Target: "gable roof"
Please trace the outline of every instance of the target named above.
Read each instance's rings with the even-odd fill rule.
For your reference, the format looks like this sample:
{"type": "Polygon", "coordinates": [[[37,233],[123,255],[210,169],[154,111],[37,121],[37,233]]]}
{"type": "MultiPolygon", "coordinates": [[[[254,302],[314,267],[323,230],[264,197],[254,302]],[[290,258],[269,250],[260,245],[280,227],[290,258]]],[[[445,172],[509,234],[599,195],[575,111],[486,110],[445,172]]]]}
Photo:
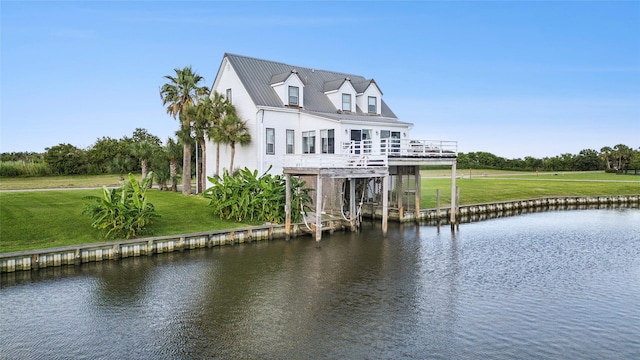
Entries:
{"type": "MultiPolygon", "coordinates": [[[[274,82],[283,81],[295,71],[304,84],[303,111],[333,118],[343,118],[336,108],[325,94],[325,83],[333,87],[337,84],[342,84],[346,78],[350,79],[353,85],[358,84],[360,89],[366,89],[374,81],[358,75],[329,71],[313,69],[260,59],[225,53],[225,57],[234,69],[252,100],[257,106],[278,107],[284,107],[282,102],[271,86],[274,82]]],[[[378,120],[385,121],[397,121],[397,117],[386,104],[383,99],[381,102],[381,115],[377,116],[378,120]]],[[[349,115],[349,119],[358,119],[369,121],[375,116],[369,115],[358,109],[356,113],[349,115]]]]}

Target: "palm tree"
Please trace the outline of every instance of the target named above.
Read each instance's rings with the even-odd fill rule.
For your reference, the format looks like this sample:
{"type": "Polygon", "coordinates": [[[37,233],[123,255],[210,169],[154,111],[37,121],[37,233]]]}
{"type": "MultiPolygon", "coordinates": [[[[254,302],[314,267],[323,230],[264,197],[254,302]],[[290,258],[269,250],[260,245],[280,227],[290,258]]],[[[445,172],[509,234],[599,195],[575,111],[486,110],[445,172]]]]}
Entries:
{"type": "Polygon", "coordinates": [[[600,149],[600,154],[601,158],[605,161],[607,168],[607,169],[611,169],[611,165],[610,161],[613,151],[614,150],[610,147],[606,146],[600,149]]]}
{"type": "Polygon", "coordinates": [[[216,143],[216,164],[215,175],[219,177],[220,149],[220,141],[217,141],[218,137],[217,133],[219,132],[224,117],[229,113],[235,113],[235,108],[223,95],[215,91],[214,92],[212,98],[212,119],[213,123],[207,135],[209,139],[210,139],[216,143]]]}
{"type": "Polygon", "coordinates": [[[182,156],[182,150],[178,143],[172,138],[168,138],[166,145],[166,153],[169,160],[170,175],[171,187],[171,191],[177,192],[177,172],[179,165],[178,159],[182,156]]]}
{"type": "Polygon", "coordinates": [[[629,147],[623,144],[618,144],[613,147],[614,152],[614,156],[616,156],[618,161],[617,169],[618,171],[623,169],[630,158],[631,152],[629,147]]]}
{"type": "Polygon", "coordinates": [[[192,131],[195,137],[196,145],[197,147],[199,145],[202,150],[202,156],[200,162],[197,163],[198,171],[197,188],[201,189],[206,180],[206,140],[205,138],[210,131],[211,127],[214,126],[213,119],[213,104],[210,97],[207,97],[199,101],[197,105],[189,108],[187,113],[192,122],[192,131]]]}
{"type": "Polygon", "coordinates": [[[146,141],[136,142],[132,144],[132,154],[137,157],[140,161],[141,167],[142,179],[146,179],[148,172],[149,162],[153,157],[155,149],[159,145],[154,145],[152,142],[144,140],[146,141]]]}
{"type": "Polygon", "coordinates": [[[235,113],[235,111],[231,111],[225,115],[219,128],[215,135],[215,140],[220,143],[229,144],[231,148],[231,155],[229,173],[233,173],[233,169],[235,153],[235,148],[236,144],[240,144],[242,146],[250,143],[251,137],[248,131],[247,122],[240,119],[235,113]]]}
{"type": "MultiPolygon", "coordinates": [[[[205,79],[193,71],[190,65],[182,69],[175,68],[175,77],[168,75],[163,77],[169,81],[163,85],[160,90],[160,95],[164,105],[167,107],[167,113],[176,119],[179,118],[181,122],[181,132],[190,129],[190,119],[186,114],[189,107],[194,105],[199,97],[208,94],[208,88],[197,85],[205,79]]],[[[183,187],[182,192],[186,195],[191,194],[191,142],[183,142],[183,187]]]]}

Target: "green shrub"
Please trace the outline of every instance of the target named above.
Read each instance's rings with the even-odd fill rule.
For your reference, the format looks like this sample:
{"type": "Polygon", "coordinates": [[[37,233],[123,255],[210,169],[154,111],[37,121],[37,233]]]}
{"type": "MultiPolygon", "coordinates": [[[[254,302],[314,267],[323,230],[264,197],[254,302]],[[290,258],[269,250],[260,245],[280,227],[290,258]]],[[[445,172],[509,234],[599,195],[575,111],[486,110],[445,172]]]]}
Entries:
{"type": "Polygon", "coordinates": [[[153,205],[147,201],[146,192],[150,186],[151,180],[154,174],[150,173],[143,181],[140,185],[133,175],[129,174],[128,180],[119,188],[109,189],[103,186],[103,192],[102,196],[89,196],[84,199],[92,201],[86,205],[83,214],[90,215],[92,222],[92,227],[104,231],[104,238],[129,238],[148,234],[148,226],[153,223],[153,219],[160,216],[156,213],[153,205]]]}
{"type": "MultiPolygon", "coordinates": [[[[242,222],[262,222],[283,223],[286,217],[285,208],[286,188],[285,179],[280,175],[273,176],[267,173],[257,177],[257,170],[251,172],[247,167],[238,171],[232,176],[225,171],[222,178],[209,177],[209,181],[215,184],[204,192],[205,197],[211,199],[210,204],[215,214],[224,219],[242,222]]],[[[314,189],[304,188],[305,182],[295,177],[291,177],[291,203],[292,209],[301,209],[308,210],[311,199],[308,193],[314,189]]],[[[299,211],[291,211],[292,221],[297,222],[301,220],[301,215],[299,211]]]]}
{"type": "Polygon", "coordinates": [[[53,173],[61,175],[86,174],[88,165],[86,153],[85,151],[77,148],[70,144],[61,144],[45,149],[46,153],[44,155],[44,159],[51,169],[53,173]]]}

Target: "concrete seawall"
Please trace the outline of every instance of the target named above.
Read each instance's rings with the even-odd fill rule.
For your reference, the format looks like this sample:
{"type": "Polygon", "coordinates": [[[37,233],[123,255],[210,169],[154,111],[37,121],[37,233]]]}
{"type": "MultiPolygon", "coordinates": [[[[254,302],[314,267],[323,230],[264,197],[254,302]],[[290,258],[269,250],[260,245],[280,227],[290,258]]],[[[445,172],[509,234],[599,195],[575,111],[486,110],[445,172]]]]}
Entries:
{"type": "MultiPolygon", "coordinates": [[[[234,244],[285,238],[285,225],[265,225],[259,226],[177,235],[126,240],[6,253],[0,254],[0,273],[35,270],[42,268],[104,261],[137,256],[150,256],[161,253],[234,244]]],[[[636,208],[640,206],[640,195],[622,195],[616,196],[582,197],[577,196],[565,197],[552,197],[466,205],[458,207],[456,211],[458,222],[471,222],[535,211],[626,206],[636,208]]],[[[447,223],[452,208],[421,210],[417,220],[413,212],[404,212],[404,218],[400,219],[398,209],[389,209],[389,220],[399,222],[417,221],[431,225],[447,223]]],[[[340,219],[323,221],[323,227],[329,231],[349,229],[349,223],[340,219]]],[[[381,208],[366,203],[363,207],[364,217],[381,218],[381,208]]],[[[304,224],[292,224],[292,235],[296,236],[308,233],[304,224]]]]}
{"type": "MultiPolygon", "coordinates": [[[[461,205],[455,210],[457,222],[465,222],[467,218],[484,217],[488,214],[497,214],[501,212],[517,213],[531,209],[539,209],[556,210],[614,206],[618,205],[636,207],[640,204],[640,195],[618,195],[614,196],[578,196],[548,197],[475,204],[461,205]]],[[[419,212],[417,220],[414,212],[405,210],[401,219],[399,209],[389,209],[389,221],[406,222],[417,221],[423,223],[435,223],[439,221],[444,224],[448,223],[452,209],[448,207],[442,207],[438,209],[424,209],[419,212]]],[[[363,216],[377,219],[381,218],[382,207],[371,204],[363,204],[363,216]]]]}
{"type": "MultiPolygon", "coordinates": [[[[20,271],[37,270],[41,268],[69,265],[79,265],[83,263],[116,260],[123,258],[141,256],[150,256],[161,253],[251,242],[285,238],[285,230],[284,225],[265,225],[259,226],[168,236],[144,238],[96,243],[5,253],[0,253],[0,273],[6,273],[20,271]]],[[[331,231],[343,229],[345,225],[343,221],[328,220],[322,225],[331,231]]],[[[292,224],[292,236],[304,235],[304,224],[292,224]]]]}

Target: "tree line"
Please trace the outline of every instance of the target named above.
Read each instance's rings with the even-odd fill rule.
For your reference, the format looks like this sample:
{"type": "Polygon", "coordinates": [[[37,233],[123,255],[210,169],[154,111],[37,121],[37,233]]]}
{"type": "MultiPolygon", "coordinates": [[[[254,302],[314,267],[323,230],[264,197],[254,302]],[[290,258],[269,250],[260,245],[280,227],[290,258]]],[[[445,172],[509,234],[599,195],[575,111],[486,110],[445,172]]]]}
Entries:
{"type": "Polygon", "coordinates": [[[191,178],[197,173],[197,189],[203,189],[206,179],[206,145],[208,139],[216,144],[216,161],[215,176],[219,176],[220,169],[219,154],[221,144],[231,146],[231,156],[229,169],[233,169],[236,145],[247,145],[251,140],[246,121],[240,119],[230,101],[217,92],[210,93],[209,88],[199,85],[205,80],[188,66],[182,69],[174,68],[174,75],[163,76],[167,81],[160,89],[160,97],[167,113],[180,122],[174,138],[169,138],[164,145],[158,137],[149,133],[145,129],[137,128],[131,137],[116,139],[105,137],[99,139],[87,149],[80,149],[71,144],[59,144],[46,149],[44,154],[30,152],[4,153],[0,155],[0,176],[70,175],[75,174],[96,174],[141,172],[143,178],[153,169],[154,179],[164,189],[169,181],[171,190],[176,191],[179,177],[178,172],[182,167],[182,193],[191,194],[191,178]],[[201,156],[196,163],[193,147],[199,147],[201,156]],[[198,167],[195,172],[192,165],[198,167]]]}
{"type": "Polygon", "coordinates": [[[178,161],[182,156],[182,149],[174,138],[168,138],[165,144],[156,136],[150,133],[145,128],[136,128],[133,132],[131,137],[125,136],[120,139],[115,139],[108,137],[99,138],[85,150],[71,144],[65,143],[46,148],[44,153],[24,152],[2,153],[0,157],[2,164],[0,168],[0,176],[72,175],[87,175],[141,173],[144,179],[149,171],[154,170],[154,180],[162,187],[166,187],[168,183],[172,183],[171,188],[176,188],[178,161]]]}
{"type": "Polygon", "coordinates": [[[635,149],[623,144],[619,144],[612,147],[606,146],[599,151],[592,149],[585,149],[576,154],[566,153],[552,157],[537,158],[528,156],[523,159],[508,159],[486,152],[480,152],[458,153],[457,168],[466,169],[492,169],[538,171],[589,171],[604,170],[608,172],[617,172],[630,169],[640,169],[640,148],[635,149]]]}

